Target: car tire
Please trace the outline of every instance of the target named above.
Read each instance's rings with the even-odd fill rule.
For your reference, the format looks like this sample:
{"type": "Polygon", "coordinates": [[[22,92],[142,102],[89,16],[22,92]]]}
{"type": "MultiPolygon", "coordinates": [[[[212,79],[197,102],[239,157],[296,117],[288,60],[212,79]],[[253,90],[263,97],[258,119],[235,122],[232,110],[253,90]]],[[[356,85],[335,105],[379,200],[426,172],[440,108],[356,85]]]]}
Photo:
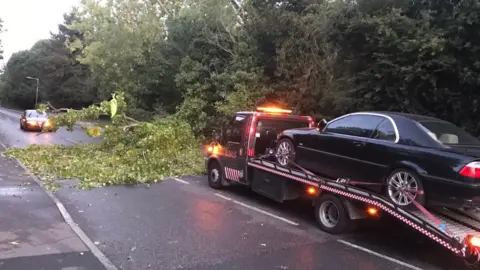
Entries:
{"type": "Polygon", "coordinates": [[[223,176],[220,164],[216,161],[214,161],[209,165],[208,170],[208,176],[207,174],[209,186],[214,189],[220,189],[224,188],[223,181],[224,181],[223,176]]]}
{"type": "Polygon", "coordinates": [[[399,207],[413,209],[417,208],[413,202],[412,198],[413,196],[414,200],[422,206],[426,206],[426,200],[424,188],[423,184],[419,175],[413,171],[405,168],[400,168],[392,171],[386,179],[386,183],[385,194],[389,200],[399,207]],[[407,189],[422,191],[422,193],[416,193],[408,192],[412,196],[405,195],[407,191],[401,189],[407,189]]]}
{"type": "Polygon", "coordinates": [[[315,216],[318,226],[324,231],[328,233],[333,234],[347,233],[352,231],[356,226],[356,222],[349,217],[347,210],[344,205],[342,201],[336,196],[331,194],[323,194],[316,200],[315,205],[315,216]]]}
{"type": "Polygon", "coordinates": [[[287,138],[285,138],[278,141],[275,151],[276,156],[276,160],[279,164],[283,166],[287,166],[291,164],[292,161],[295,162],[295,148],[293,143],[291,139],[287,138]]]}

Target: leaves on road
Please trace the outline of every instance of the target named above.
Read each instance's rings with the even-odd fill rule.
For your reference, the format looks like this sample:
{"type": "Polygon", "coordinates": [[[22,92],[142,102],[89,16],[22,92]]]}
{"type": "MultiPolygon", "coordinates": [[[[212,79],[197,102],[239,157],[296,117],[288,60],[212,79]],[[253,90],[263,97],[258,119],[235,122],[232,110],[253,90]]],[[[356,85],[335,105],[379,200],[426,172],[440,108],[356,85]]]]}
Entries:
{"type": "MultiPolygon", "coordinates": [[[[117,93],[114,99],[117,104],[111,108],[111,101],[105,101],[97,106],[93,106],[80,110],[69,110],[65,113],[53,117],[57,130],[61,125],[72,129],[76,122],[88,118],[97,118],[101,115],[113,115],[111,124],[104,127],[103,138],[102,142],[97,144],[77,144],[69,146],[57,145],[34,145],[24,148],[8,148],[2,155],[17,158],[30,170],[41,177],[49,189],[57,189],[58,185],[53,181],[59,179],[80,179],[79,187],[88,188],[118,184],[152,183],[166,177],[197,174],[203,170],[203,158],[200,151],[200,143],[194,136],[188,124],[173,117],[159,118],[152,122],[140,122],[125,115],[126,104],[122,93],[117,93]],[[115,114],[111,111],[115,106],[115,114]]],[[[100,127],[87,127],[86,132],[91,136],[100,136],[100,127]]],[[[39,108],[45,110],[45,106],[39,108]]]]}

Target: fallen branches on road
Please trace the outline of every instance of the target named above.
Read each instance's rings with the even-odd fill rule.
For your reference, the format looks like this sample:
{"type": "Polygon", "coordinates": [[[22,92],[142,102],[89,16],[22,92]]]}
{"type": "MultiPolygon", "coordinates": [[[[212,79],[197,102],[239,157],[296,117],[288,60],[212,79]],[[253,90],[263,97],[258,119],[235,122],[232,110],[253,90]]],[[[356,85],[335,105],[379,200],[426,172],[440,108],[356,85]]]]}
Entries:
{"type": "MultiPolygon", "coordinates": [[[[150,183],[158,181],[166,177],[194,174],[201,172],[203,165],[203,158],[199,150],[200,142],[194,137],[189,125],[172,117],[158,119],[150,123],[138,121],[125,115],[126,105],[122,94],[118,94],[115,98],[117,102],[116,114],[112,114],[112,125],[105,125],[102,142],[97,144],[79,144],[71,146],[58,146],[33,145],[26,148],[8,148],[4,155],[17,158],[50,185],[57,179],[77,179],[81,181],[79,187],[87,188],[118,184],[150,183]]],[[[73,127],[74,123],[87,117],[92,118],[111,113],[109,101],[105,101],[98,106],[91,106],[85,109],[75,111],[71,110],[64,114],[53,117],[57,128],[61,126],[73,127]]],[[[91,136],[100,136],[101,131],[99,127],[87,127],[86,132],[91,136]]]]}

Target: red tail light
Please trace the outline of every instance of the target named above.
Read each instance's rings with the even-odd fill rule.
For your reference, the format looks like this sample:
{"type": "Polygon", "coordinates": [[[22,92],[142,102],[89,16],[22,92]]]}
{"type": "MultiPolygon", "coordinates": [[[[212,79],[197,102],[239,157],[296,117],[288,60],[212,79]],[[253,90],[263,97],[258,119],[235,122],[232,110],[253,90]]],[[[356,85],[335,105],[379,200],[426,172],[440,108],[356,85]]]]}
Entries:
{"type": "Polygon", "coordinates": [[[255,153],[254,149],[248,149],[247,152],[247,156],[252,157],[253,157],[255,153]]]}
{"type": "Polygon", "coordinates": [[[467,177],[476,178],[480,178],[480,162],[472,162],[468,164],[460,171],[460,175],[467,177]]]}
{"type": "Polygon", "coordinates": [[[313,119],[310,117],[308,117],[309,127],[311,128],[315,127],[315,123],[313,119]]]}

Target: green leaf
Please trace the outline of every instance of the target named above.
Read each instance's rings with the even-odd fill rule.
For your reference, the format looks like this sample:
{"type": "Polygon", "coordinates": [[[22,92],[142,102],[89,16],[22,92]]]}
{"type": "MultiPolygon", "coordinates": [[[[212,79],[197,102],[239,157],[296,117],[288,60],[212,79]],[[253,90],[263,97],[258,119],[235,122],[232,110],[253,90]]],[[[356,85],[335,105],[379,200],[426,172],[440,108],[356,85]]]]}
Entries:
{"type": "Polygon", "coordinates": [[[112,118],[116,115],[118,106],[116,98],[114,97],[110,102],[110,117],[112,118]]]}

